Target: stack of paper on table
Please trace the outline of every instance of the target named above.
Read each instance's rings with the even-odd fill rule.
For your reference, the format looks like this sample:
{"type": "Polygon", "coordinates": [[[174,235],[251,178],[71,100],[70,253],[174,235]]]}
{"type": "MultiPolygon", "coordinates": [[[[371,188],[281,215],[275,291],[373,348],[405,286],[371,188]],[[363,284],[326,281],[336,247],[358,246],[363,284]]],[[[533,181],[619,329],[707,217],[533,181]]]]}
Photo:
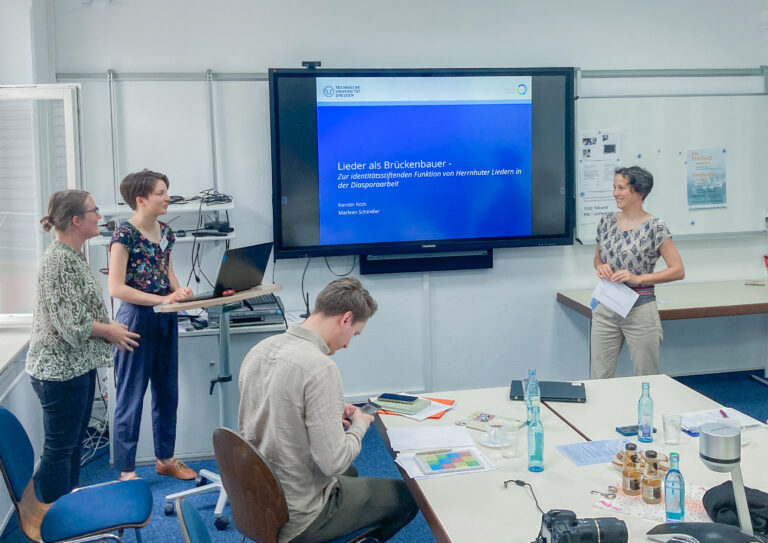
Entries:
{"type": "Polygon", "coordinates": [[[432,449],[444,449],[460,447],[474,447],[475,443],[466,427],[453,425],[448,426],[427,426],[393,427],[388,429],[387,433],[391,448],[396,451],[418,451],[432,449]]]}
{"type": "Polygon", "coordinates": [[[417,479],[429,477],[436,477],[481,471],[487,471],[496,469],[495,465],[477,448],[467,428],[459,426],[449,426],[409,427],[394,427],[387,430],[391,448],[396,451],[400,451],[395,460],[412,478],[417,479]],[[447,471],[425,475],[423,468],[419,464],[417,456],[422,455],[427,451],[434,454],[455,453],[470,453],[478,461],[481,466],[470,471],[447,471]]]}
{"type": "Polygon", "coordinates": [[[423,398],[414,397],[414,402],[401,402],[389,401],[379,397],[373,400],[373,401],[382,407],[383,409],[407,416],[412,416],[422,412],[423,410],[431,405],[430,401],[423,398]]]}
{"type": "Polygon", "coordinates": [[[715,409],[686,413],[682,413],[682,428],[689,432],[698,433],[701,425],[708,423],[728,422],[732,424],[736,424],[740,426],[742,430],[758,428],[764,428],[766,425],[755,419],[732,408],[726,407],[722,409],[715,409]],[[723,417],[723,411],[728,417],[723,417]]]}
{"type": "MultiPolygon", "coordinates": [[[[424,420],[428,418],[439,418],[447,411],[453,408],[454,400],[445,400],[420,397],[420,400],[424,400],[427,402],[424,408],[414,414],[400,412],[388,409],[381,409],[378,413],[403,416],[415,420],[424,420]]],[[[384,407],[384,402],[374,398],[370,398],[370,401],[378,403],[384,407]]]]}

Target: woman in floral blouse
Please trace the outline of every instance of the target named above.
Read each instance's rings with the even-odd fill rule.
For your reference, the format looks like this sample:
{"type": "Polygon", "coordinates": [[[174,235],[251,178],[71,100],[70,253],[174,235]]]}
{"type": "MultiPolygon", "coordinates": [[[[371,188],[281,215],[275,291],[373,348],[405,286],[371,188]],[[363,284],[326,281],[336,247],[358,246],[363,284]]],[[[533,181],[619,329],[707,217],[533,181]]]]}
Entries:
{"type": "Polygon", "coordinates": [[[136,479],[135,468],[136,449],[139,436],[143,398],[150,380],[152,393],[152,420],[157,473],[184,480],[196,478],[196,473],[174,458],[178,396],[178,334],[176,313],[155,313],[152,306],[176,302],[193,294],[190,288],[180,286],[174,272],[171,252],[176,238],[168,225],[158,221],[158,217],[166,213],[170,199],[168,193],[169,181],[164,174],[145,170],[126,176],[119,188],[124,199],[135,214],[115,230],[110,246],[109,285],[110,295],[123,301],[115,318],[141,334],[143,342],[140,348],[128,353],[115,353],[116,397],[113,439],[115,467],[121,471],[120,480],[136,479]]]}
{"type": "Polygon", "coordinates": [[[111,344],[120,350],[131,350],[138,345],[138,334],[129,331],[126,326],[109,320],[101,290],[83,256],[82,248],[86,240],[98,234],[98,222],[101,217],[92,197],[85,191],[65,190],[54,193],[49,199],[48,214],[41,221],[43,231],[55,230],[55,239],[42,256],[37,279],[30,346],[26,362],[26,371],[30,374],[32,385],[42,404],[45,441],[39,474],[42,499],[49,504],[79,485],[80,451],[90,418],[97,368],[111,365],[111,344]]]}

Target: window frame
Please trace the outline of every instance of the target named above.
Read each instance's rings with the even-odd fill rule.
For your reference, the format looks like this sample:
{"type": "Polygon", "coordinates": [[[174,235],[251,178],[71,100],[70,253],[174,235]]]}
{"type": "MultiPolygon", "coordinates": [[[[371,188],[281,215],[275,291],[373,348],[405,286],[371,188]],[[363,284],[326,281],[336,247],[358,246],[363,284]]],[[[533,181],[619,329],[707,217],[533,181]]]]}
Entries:
{"type": "MultiPolygon", "coordinates": [[[[11,85],[0,86],[0,101],[21,101],[32,102],[33,146],[35,207],[34,212],[37,217],[42,217],[47,211],[47,199],[54,189],[51,164],[53,155],[53,130],[50,103],[54,101],[61,103],[64,117],[64,136],[66,180],[68,189],[85,189],[81,107],[81,89],[79,83],[63,83],[59,84],[11,85]]],[[[0,313],[0,328],[18,327],[31,321],[31,314],[0,313]]],[[[36,239],[36,255],[38,260],[53,238],[39,230],[36,239]]]]}

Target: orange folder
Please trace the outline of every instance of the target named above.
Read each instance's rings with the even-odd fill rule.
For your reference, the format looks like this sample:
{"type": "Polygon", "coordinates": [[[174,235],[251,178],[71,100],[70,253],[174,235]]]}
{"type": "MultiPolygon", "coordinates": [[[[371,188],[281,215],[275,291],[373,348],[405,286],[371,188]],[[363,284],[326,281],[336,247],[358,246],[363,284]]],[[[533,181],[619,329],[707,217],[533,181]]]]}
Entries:
{"type": "MultiPolygon", "coordinates": [[[[428,397],[424,397],[427,399],[446,405],[453,405],[456,400],[434,398],[428,397]]],[[[380,409],[377,414],[383,414],[403,416],[401,414],[391,411],[380,409]]],[[[439,419],[445,414],[447,410],[438,413],[427,418],[429,419],[439,419]]]]}

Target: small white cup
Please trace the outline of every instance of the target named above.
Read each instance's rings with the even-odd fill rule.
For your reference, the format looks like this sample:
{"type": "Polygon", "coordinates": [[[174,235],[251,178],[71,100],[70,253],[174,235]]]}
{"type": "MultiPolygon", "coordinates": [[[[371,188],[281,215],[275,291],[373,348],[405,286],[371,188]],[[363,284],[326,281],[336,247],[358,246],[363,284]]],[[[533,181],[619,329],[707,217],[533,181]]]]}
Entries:
{"type": "Polygon", "coordinates": [[[500,446],[504,443],[506,436],[506,425],[501,421],[497,420],[493,420],[488,423],[488,427],[486,437],[488,443],[493,446],[500,446]]]}
{"type": "Polygon", "coordinates": [[[503,458],[515,458],[518,454],[518,443],[519,439],[517,433],[506,421],[494,420],[488,424],[487,440],[490,445],[499,447],[503,458]]]}
{"type": "Polygon", "coordinates": [[[663,422],[664,440],[667,445],[678,445],[680,442],[680,438],[682,418],[680,414],[664,414],[662,418],[663,422]]]}
{"type": "Polygon", "coordinates": [[[501,447],[501,454],[504,459],[513,459],[519,457],[519,445],[521,432],[520,429],[513,429],[507,426],[506,433],[506,440],[501,447]]]}

